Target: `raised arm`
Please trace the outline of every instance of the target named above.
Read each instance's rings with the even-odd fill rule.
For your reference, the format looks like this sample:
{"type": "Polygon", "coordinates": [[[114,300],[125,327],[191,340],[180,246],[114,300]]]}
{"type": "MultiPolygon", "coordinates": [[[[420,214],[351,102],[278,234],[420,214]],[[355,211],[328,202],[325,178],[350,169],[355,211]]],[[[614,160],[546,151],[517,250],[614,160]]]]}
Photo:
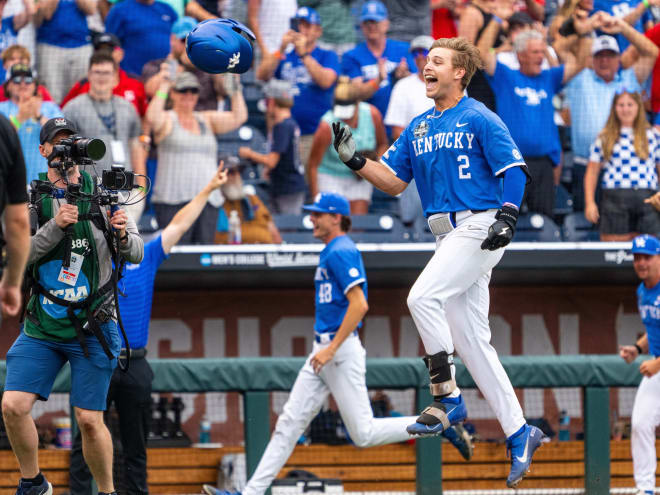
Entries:
{"type": "Polygon", "coordinates": [[[24,10],[14,16],[13,21],[13,26],[15,31],[18,31],[31,22],[36,12],[36,8],[34,0],[23,0],[24,10]]]}
{"type": "Polygon", "coordinates": [[[225,87],[226,93],[231,97],[231,111],[207,111],[203,112],[209,120],[212,129],[215,134],[222,134],[233,130],[237,128],[247,121],[248,115],[247,107],[242,92],[242,87],[238,74],[225,74],[225,87]]]}
{"type": "Polygon", "coordinates": [[[220,162],[218,169],[208,183],[193,199],[177,212],[168,225],[163,230],[161,236],[163,250],[167,255],[171,251],[172,247],[177,244],[185,233],[195,222],[203,210],[212,192],[217,189],[227,181],[227,173],[224,169],[224,163],[220,162]]]}
{"type": "Polygon", "coordinates": [[[500,30],[500,23],[493,17],[481,34],[477,46],[484,65],[484,71],[490,76],[494,75],[496,68],[496,55],[493,48],[496,38],[500,30]]]}
{"type": "Polygon", "coordinates": [[[168,76],[164,76],[158,89],[148,105],[145,117],[147,124],[151,129],[154,134],[154,141],[156,145],[161,141],[171,132],[172,126],[171,120],[165,108],[166,103],[168,96],[168,92],[171,84],[169,80],[168,76]]]}

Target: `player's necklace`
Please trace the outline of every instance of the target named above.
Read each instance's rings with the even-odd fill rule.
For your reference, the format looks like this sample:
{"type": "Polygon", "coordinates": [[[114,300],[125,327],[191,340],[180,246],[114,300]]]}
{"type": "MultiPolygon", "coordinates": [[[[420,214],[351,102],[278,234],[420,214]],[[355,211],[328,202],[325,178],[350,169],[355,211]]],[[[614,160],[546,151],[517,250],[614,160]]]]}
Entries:
{"type": "Polygon", "coordinates": [[[434,105],[434,110],[433,117],[441,118],[445,111],[456,106],[464,96],[462,93],[455,101],[453,104],[444,109],[440,111],[439,115],[437,115],[437,109],[434,105]]]}

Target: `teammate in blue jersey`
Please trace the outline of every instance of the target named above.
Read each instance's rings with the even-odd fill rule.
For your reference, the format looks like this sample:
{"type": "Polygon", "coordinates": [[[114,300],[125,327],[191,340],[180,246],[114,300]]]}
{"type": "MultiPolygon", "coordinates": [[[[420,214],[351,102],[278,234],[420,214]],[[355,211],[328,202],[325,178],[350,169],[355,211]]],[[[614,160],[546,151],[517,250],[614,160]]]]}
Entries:
{"type": "Polygon", "coordinates": [[[619,354],[626,362],[630,363],[643,353],[651,354],[653,358],[643,361],[639,369],[643,377],[636,394],[631,417],[631,451],[633,460],[634,476],[638,495],[655,494],[656,467],[657,463],[655,443],[656,437],[655,432],[660,423],[660,362],[660,240],[650,235],[641,235],[634,238],[632,243],[633,263],[634,269],[641,282],[637,290],[638,308],[641,319],[647,331],[634,345],[620,346],[619,354]]]}
{"type": "MultiPolygon", "coordinates": [[[[366,386],[365,350],[361,344],[357,331],[368,309],[366,275],[361,255],[353,241],[346,235],[351,225],[349,204],[346,198],[334,193],[317,194],[314,204],[302,207],[311,213],[314,236],[325,243],[314,278],[315,288],[315,340],[312,351],[298,375],[266,449],[254,473],[241,495],[263,495],[286,462],[301,435],[319,411],[329,394],[333,395],[351,439],[360,448],[404,441],[409,439],[404,427],[415,417],[374,418],[366,386]]],[[[472,448],[470,436],[462,427],[452,429],[447,436],[467,460],[471,457],[472,448]]],[[[238,495],[206,485],[203,490],[209,495],[238,495]]]]}
{"type": "Polygon", "coordinates": [[[464,91],[472,76],[481,64],[477,49],[464,38],[436,39],[431,48],[423,73],[426,86],[426,96],[434,100],[436,106],[413,120],[379,162],[366,159],[355,151],[355,144],[348,128],[339,122],[333,125],[335,147],[344,163],[382,190],[393,195],[400,194],[414,177],[430,230],[436,235],[436,252],[412,287],[407,301],[427,354],[424,359],[430,373],[433,402],[406,430],[412,435],[433,435],[465,420],[468,411],[454,380],[453,353],[457,351],[496,415],[507,437],[507,446],[511,454],[511,470],[507,480],[508,487],[516,487],[529,469],[534,451],[541,445],[543,434],[540,429],[526,424],[518,399],[490,341],[488,318],[489,297],[488,288],[491,271],[503,256],[503,248],[512,240],[528,174],[521,154],[501,120],[481,103],[465,96],[464,91]]]}
{"type": "MultiPolygon", "coordinates": [[[[120,290],[126,296],[119,299],[120,312],[131,350],[130,366],[126,373],[116,369],[111,379],[107,402],[114,402],[119,418],[119,427],[125,468],[123,482],[127,493],[148,493],[146,444],[150,414],[152,370],[145,358],[149,331],[155,275],[159,267],[182,237],[197,219],[204,208],[211,193],[228,180],[222,161],[216,173],[204,188],[185,206],[180,210],[156,238],[145,244],[143,261],[138,264],[127,263],[120,284],[120,290]]],[[[82,456],[80,432],[74,440],[70,463],[70,495],[88,495],[92,493],[91,476],[82,456]]],[[[122,345],[121,358],[126,359],[125,342],[122,335],[122,345]]]]}

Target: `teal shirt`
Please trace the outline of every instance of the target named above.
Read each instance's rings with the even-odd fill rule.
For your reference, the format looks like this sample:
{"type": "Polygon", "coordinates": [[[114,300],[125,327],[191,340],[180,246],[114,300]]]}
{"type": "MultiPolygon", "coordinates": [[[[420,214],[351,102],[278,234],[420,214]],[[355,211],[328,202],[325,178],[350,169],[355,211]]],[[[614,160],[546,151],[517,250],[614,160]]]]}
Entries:
{"type": "MultiPolygon", "coordinates": [[[[357,128],[350,128],[356,145],[356,151],[371,151],[376,149],[376,137],[375,128],[371,112],[371,105],[364,102],[360,102],[358,108],[358,124],[357,128]]],[[[331,175],[345,177],[353,177],[355,173],[342,162],[333,146],[329,146],[323,156],[318,172],[331,175]]],[[[322,120],[332,127],[332,123],[339,120],[334,115],[331,109],[323,115],[322,120]]]]}

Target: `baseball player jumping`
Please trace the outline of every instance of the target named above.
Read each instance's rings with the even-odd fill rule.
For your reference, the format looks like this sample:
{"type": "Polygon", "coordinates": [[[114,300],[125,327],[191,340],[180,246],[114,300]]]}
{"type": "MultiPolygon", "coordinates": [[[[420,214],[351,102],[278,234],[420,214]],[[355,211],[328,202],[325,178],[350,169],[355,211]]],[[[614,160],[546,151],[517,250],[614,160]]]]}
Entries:
{"type": "Polygon", "coordinates": [[[344,163],[385,192],[396,195],[402,192],[414,177],[430,230],[436,235],[436,251],[410,291],[407,302],[427,353],[424,359],[430,373],[433,402],[406,430],[412,435],[434,435],[465,420],[467,410],[454,378],[453,353],[457,351],[495,413],[507,437],[507,445],[511,458],[511,468],[506,482],[509,487],[516,487],[530,468],[533,453],[542,443],[543,434],[540,429],[526,424],[518,399],[490,341],[491,336],[488,321],[490,272],[503,256],[503,249],[512,239],[528,175],[525,162],[503,122],[482,104],[463,95],[465,88],[481,63],[477,49],[464,38],[436,39],[431,48],[423,71],[427,96],[434,99],[435,107],[415,118],[378,162],[366,159],[356,152],[350,129],[341,123],[334,123],[334,145],[344,163]]]}
{"type": "Polygon", "coordinates": [[[655,431],[660,422],[659,398],[660,394],[660,365],[660,313],[657,303],[660,293],[660,240],[648,234],[634,237],[632,244],[633,262],[634,269],[641,282],[637,290],[638,308],[642,321],[646,328],[646,332],[634,345],[620,346],[619,354],[626,362],[630,363],[643,353],[649,353],[655,357],[642,362],[639,369],[643,376],[634,400],[631,422],[631,451],[633,460],[634,476],[638,495],[646,495],[655,493],[656,465],[655,431]]]}
{"type": "MultiPolygon", "coordinates": [[[[344,197],[334,193],[317,194],[314,204],[303,206],[304,210],[311,212],[314,236],[325,243],[315,275],[315,340],[312,352],[298,375],[282,413],[278,419],[275,430],[256,470],[243,491],[242,495],[262,495],[285,464],[302,433],[319,411],[329,394],[333,395],[351,439],[360,448],[405,441],[409,438],[405,428],[415,417],[374,418],[366,386],[365,350],[361,344],[357,332],[368,309],[366,276],[361,255],[353,241],[346,234],[351,226],[349,204],[344,197]]],[[[465,459],[469,459],[472,454],[471,437],[460,424],[446,432],[446,436],[459,450],[465,459]]],[[[203,490],[209,495],[238,495],[206,485],[203,490]]]]}

